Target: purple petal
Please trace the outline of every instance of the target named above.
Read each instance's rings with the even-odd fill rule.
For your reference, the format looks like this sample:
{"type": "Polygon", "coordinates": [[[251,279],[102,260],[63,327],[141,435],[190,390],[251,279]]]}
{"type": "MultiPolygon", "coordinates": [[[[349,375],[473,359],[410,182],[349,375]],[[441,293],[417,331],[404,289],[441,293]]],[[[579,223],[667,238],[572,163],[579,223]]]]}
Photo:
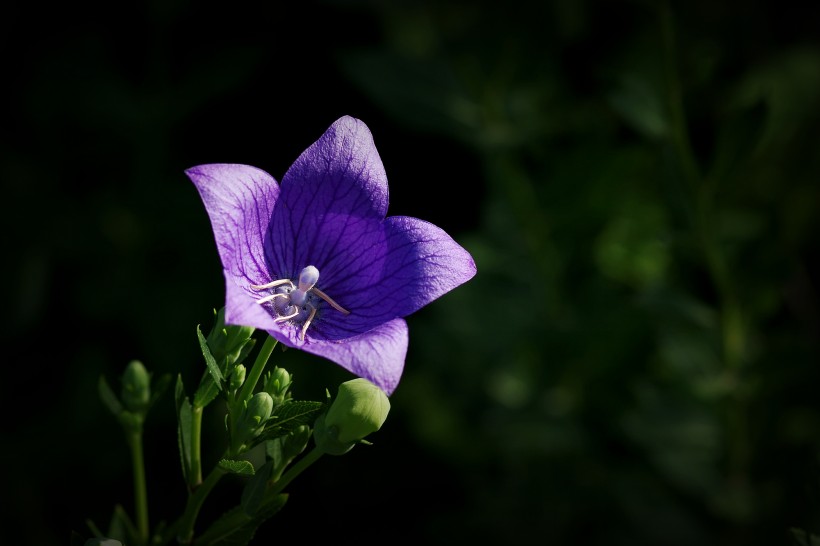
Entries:
{"type": "Polygon", "coordinates": [[[203,201],[210,219],[219,253],[226,276],[243,285],[266,282],[270,277],[264,251],[264,239],[276,201],[279,196],[279,186],[271,175],[255,167],[235,164],[212,164],[196,166],[185,171],[196,187],[203,201]]]}
{"type": "Polygon", "coordinates": [[[394,391],[402,374],[408,346],[408,330],[406,322],[402,319],[395,319],[383,324],[368,332],[341,341],[312,341],[302,346],[302,350],[324,357],[340,365],[355,375],[367,379],[381,388],[389,395],[394,391]]]}
{"type": "Polygon", "coordinates": [[[362,332],[395,318],[407,316],[473,277],[477,268],[469,253],[440,228],[428,222],[410,217],[399,216],[388,218],[381,223],[379,234],[366,233],[365,244],[346,245],[339,250],[346,253],[352,265],[345,271],[346,275],[333,274],[320,285],[321,289],[351,313],[345,316],[328,308],[317,322],[312,333],[314,338],[339,339],[362,332]]]}
{"type": "Polygon", "coordinates": [[[276,276],[294,278],[306,265],[315,265],[325,278],[333,271],[344,271],[351,263],[340,249],[345,246],[370,243],[370,239],[378,238],[381,230],[379,224],[386,214],[388,202],[388,189],[385,171],[369,130],[365,124],[351,117],[343,117],[338,120],[294,162],[283,178],[281,196],[276,205],[266,246],[267,255],[276,276]]]}

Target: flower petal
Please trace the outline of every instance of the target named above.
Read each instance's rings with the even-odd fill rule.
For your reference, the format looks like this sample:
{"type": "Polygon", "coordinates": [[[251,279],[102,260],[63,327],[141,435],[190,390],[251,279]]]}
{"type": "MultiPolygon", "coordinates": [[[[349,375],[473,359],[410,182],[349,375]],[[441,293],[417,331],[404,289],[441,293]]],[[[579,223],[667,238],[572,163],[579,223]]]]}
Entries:
{"type": "Polygon", "coordinates": [[[339,248],[356,264],[347,268],[344,275],[335,273],[324,279],[321,289],[351,313],[345,316],[328,308],[316,322],[312,334],[313,338],[340,339],[366,331],[384,322],[409,315],[473,277],[477,271],[474,261],[469,253],[440,228],[428,222],[413,217],[398,216],[386,218],[378,234],[368,234],[367,244],[350,245],[339,248]]]}
{"type": "Polygon", "coordinates": [[[242,284],[261,283],[270,279],[264,251],[264,237],[269,225],[272,213],[280,192],[278,184],[271,175],[255,167],[235,164],[209,164],[191,168],[185,171],[196,187],[203,201],[210,219],[223,267],[226,273],[242,284]]]}
{"type": "Polygon", "coordinates": [[[381,388],[389,395],[395,390],[403,371],[408,345],[408,330],[406,322],[402,319],[396,319],[385,323],[366,333],[340,341],[312,341],[302,346],[302,350],[324,357],[338,364],[355,375],[367,379],[381,388]]]}
{"type": "Polygon", "coordinates": [[[328,130],[295,161],[283,178],[281,195],[276,205],[266,244],[266,254],[276,276],[293,278],[307,265],[315,265],[323,276],[328,269],[343,270],[347,265],[336,249],[371,236],[377,236],[380,222],[386,215],[388,202],[388,190],[386,174],[369,130],[363,122],[346,116],[333,123],[328,130]]]}

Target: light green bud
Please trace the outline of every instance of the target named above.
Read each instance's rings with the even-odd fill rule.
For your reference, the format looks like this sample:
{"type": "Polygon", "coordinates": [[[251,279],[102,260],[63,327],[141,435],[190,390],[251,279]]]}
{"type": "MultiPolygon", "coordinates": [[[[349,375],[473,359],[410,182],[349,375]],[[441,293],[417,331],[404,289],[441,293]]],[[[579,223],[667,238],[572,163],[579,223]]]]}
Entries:
{"type": "Polygon", "coordinates": [[[269,394],[263,391],[257,393],[248,401],[237,429],[239,443],[245,443],[257,435],[261,430],[264,423],[270,416],[274,407],[273,400],[269,394]]]}
{"type": "Polygon", "coordinates": [[[150,375],[144,366],[140,361],[135,360],[130,362],[126,368],[122,378],[121,398],[124,405],[129,411],[137,413],[143,413],[147,410],[150,403],[151,394],[150,383],[150,375]]]}
{"type": "Polygon", "coordinates": [[[251,337],[255,330],[253,327],[230,325],[226,325],[224,319],[224,307],[216,313],[214,326],[207,336],[206,340],[209,348],[216,361],[220,363],[227,359],[230,362],[237,362],[244,358],[253,346],[254,341],[251,337]]]}
{"type": "Polygon", "coordinates": [[[288,397],[288,392],[292,382],[291,376],[287,370],[276,366],[271,373],[267,374],[264,385],[263,390],[273,397],[275,405],[283,403],[288,397]]]}
{"type": "Polygon", "coordinates": [[[231,390],[235,390],[241,387],[244,382],[246,374],[246,369],[244,365],[240,364],[235,366],[230,376],[229,381],[229,387],[231,390]]]}
{"type": "Polygon", "coordinates": [[[329,454],[342,454],[348,451],[354,444],[373,432],[378,431],[386,419],[390,409],[390,402],[384,391],[366,379],[360,378],[341,383],[337,396],[327,413],[317,419],[314,428],[314,438],[318,447],[329,454]]]}

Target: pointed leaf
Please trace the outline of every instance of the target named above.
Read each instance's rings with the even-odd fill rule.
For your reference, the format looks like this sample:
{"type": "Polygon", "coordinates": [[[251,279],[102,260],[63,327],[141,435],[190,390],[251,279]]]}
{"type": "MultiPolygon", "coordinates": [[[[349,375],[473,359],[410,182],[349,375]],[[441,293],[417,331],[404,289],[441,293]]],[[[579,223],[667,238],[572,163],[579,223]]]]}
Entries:
{"type": "Polygon", "coordinates": [[[227,512],[202,534],[196,541],[197,546],[247,546],[253,538],[258,527],[268,519],[277,513],[285,504],[288,498],[288,494],[281,494],[265,501],[256,516],[249,518],[239,506],[227,512]]]}
{"type": "Polygon", "coordinates": [[[253,476],[255,472],[253,464],[245,460],[241,460],[221,459],[218,464],[221,468],[229,472],[241,475],[253,476]]]}
{"type": "Polygon", "coordinates": [[[276,408],[275,415],[272,415],[269,421],[274,421],[276,425],[292,430],[302,425],[312,425],[319,413],[323,411],[326,403],[314,401],[308,401],[288,400],[276,408]]]}
{"type": "Polygon", "coordinates": [[[99,395],[102,401],[115,417],[119,417],[123,410],[123,406],[116,395],[108,384],[104,376],[101,374],[98,384],[98,389],[99,395]]]}
{"type": "Polygon", "coordinates": [[[242,493],[240,506],[247,515],[253,517],[259,510],[262,504],[271,474],[273,466],[273,461],[268,461],[263,465],[247,483],[244,488],[242,493]]]}
{"type": "Polygon", "coordinates": [[[108,529],[107,537],[112,538],[127,543],[131,543],[138,536],[134,525],[124,508],[121,505],[117,504],[114,509],[108,529]]]}
{"type": "Polygon", "coordinates": [[[224,380],[222,373],[207,344],[207,342],[198,324],[197,329],[197,334],[200,346],[203,356],[205,359],[208,370],[213,378],[214,382],[221,391],[222,387],[222,383],[224,380]]]}
{"type": "Polygon", "coordinates": [[[214,381],[213,376],[209,373],[203,374],[203,376],[198,388],[194,395],[193,405],[198,408],[203,408],[205,407],[216,398],[220,391],[220,389],[214,381]]]}
{"type": "Polygon", "coordinates": [[[185,393],[181,375],[178,375],[175,392],[178,427],[178,445],[180,454],[183,476],[186,483],[190,474],[191,458],[191,440],[192,410],[191,405],[185,393]]]}

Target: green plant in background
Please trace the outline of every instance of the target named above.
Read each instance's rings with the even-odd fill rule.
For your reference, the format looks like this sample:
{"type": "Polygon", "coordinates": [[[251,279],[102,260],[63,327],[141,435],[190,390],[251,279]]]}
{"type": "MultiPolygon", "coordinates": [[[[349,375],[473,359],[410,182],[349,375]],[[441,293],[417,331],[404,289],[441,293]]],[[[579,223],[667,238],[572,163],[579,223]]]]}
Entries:
{"type": "Polygon", "coordinates": [[[450,362],[448,368],[422,368],[404,387],[417,393],[408,418],[428,446],[465,470],[467,508],[460,527],[479,537],[525,542],[533,536],[556,544],[582,537],[589,543],[718,544],[726,535],[740,541],[772,532],[787,534],[796,500],[773,464],[784,450],[795,454],[816,439],[820,423],[801,408],[812,396],[791,400],[787,389],[801,390],[794,378],[815,365],[806,335],[782,320],[794,310],[793,291],[810,298],[813,283],[804,274],[810,233],[816,233],[817,186],[804,162],[817,141],[820,50],[808,48],[785,49],[727,76],[731,50],[717,48],[715,36],[680,33],[697,26],[664,1],[630,6],[620,20],[616,8],[558,2],[525,10],[527,16],[505,17],[501,7],[427,4],[378,9],[391,41],[381,49],[347,51],[341,61],[355,82],[396,119],[424,134],[439,134],[463,143],[481,163],[486,195],[480,231],[467,242],[484,275],[454,297],[458,304],[433,312],[418,339],[420,358],[450,362]],[[605,42],[607,37],[583,35],[590,27],[612,33],[611,48],[584,57],[584,40],[605,42]],[[425,354],[426,340],[453,334],[466,343],[425,354]],[[486,335],[484,294],[493,292],[493,336],[486,335]],[[488,486],[482,477],[488,475],[504,477],[488,486]],[[495,28],[498,40],[476,31],[495,28]],[[592,25],[609,14],[612,25],[592,25]],[[465,395],[454,399],[447,384],[465,395]]]}

